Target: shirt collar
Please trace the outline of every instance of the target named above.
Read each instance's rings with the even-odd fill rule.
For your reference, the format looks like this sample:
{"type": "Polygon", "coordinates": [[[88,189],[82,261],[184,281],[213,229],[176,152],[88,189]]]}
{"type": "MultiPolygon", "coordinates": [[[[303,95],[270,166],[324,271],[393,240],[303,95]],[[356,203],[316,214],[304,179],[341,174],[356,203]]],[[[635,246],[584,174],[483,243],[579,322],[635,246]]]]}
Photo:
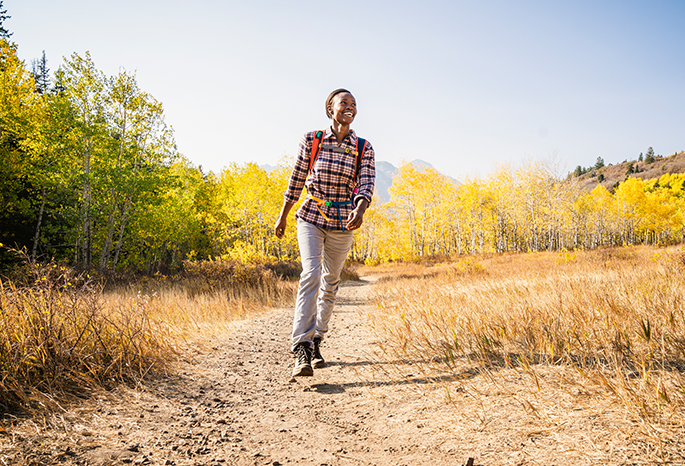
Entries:
{"type": "MultiPolygon", "coordinates": [[[[348,142],[353,145],[357,144],[356,143],[357,137],[355,131],[351,128],[350,131],[348,135],[343,141],[344,142],[348,142]]],[[[335,136],[332,130],[332,127],[329,127],[326,131],[324,137],[324,139],[331,138],[335,139],[335,136]]]]}

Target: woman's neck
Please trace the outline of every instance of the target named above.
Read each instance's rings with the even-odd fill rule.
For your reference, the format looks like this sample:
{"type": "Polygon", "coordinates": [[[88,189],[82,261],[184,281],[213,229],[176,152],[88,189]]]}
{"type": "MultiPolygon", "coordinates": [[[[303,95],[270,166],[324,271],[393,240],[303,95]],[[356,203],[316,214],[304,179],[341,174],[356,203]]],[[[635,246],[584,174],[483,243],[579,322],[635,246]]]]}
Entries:
{"type": "Polygon", "coordinates": [[[339,144],[349,135],[350,131],[350,125],[344,125],[338,122],[334,121],[333,120],[331,128],[339,144]]]}

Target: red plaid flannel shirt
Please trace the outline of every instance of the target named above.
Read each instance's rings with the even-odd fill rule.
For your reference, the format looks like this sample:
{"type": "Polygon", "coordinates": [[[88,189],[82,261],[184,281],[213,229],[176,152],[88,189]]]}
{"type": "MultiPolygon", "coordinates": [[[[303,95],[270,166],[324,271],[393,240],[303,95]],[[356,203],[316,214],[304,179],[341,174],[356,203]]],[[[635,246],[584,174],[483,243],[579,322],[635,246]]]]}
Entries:
{"type": "MultiPolygon", "coordinates": [[[[358,192],[354,195],[355,159],[354,154],[342,154],[331,150],[335,146],[355,151],[357,137],[353,129],[340,145],[330,127],[325,133],[322,147],[309,177],[308,172],[311,150],[316,131],[306,133],[300,141],[297,159],[286,190],[284,194],[285,201],[294,203],[299,200],[303,187],[312,196],[325,201],[338,202],[353,200],[355,207],[361,197],[371,203],[375,182],[375,157],[373,148],[368,141],[361,163],[358,184],[358,192]]],[[[307,198],[296,214],[296,217],[322,228],[341,230],[337,207],[323,205],[319,207],[330,220],[326,220],[318,210],[315,202],[307,198]]],[[[353,207],[352,205],[342,205],[339,209],[344,226],[353,207]]]]}

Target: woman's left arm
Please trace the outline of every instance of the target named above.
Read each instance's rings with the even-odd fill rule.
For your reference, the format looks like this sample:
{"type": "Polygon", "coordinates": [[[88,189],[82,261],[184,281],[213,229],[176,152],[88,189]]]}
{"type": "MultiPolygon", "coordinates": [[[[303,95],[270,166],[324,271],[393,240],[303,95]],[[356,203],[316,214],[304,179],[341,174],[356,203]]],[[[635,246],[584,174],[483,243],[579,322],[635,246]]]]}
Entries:
{"type": "Polygon", "coordinates": [[[363,222],[363,216],[372,199],[375,186],[375,153],[371,144],[367,142],[367,146],[362,161],[359,177],[359,189],[354,198],[355,207],[350,214],[347,221],[346,228],[352,230],[360,228],[363,222]]]}

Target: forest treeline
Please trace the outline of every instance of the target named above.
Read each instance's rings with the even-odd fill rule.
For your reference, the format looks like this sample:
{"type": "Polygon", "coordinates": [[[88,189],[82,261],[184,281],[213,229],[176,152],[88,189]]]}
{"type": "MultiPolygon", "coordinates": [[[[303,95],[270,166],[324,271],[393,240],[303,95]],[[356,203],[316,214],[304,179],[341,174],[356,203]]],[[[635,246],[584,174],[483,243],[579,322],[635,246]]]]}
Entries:
{"type": "MultiPolygon", "coordinates": [[[[173,132],[165,120],[162,104],[138,86],[135,74],[123,70],[111,77],[98,70],[90,55],[71,54],[51,75],[45,56],[33,62],[30,71],[17,54],[17,45],[5,38],[0,40],[0,240],[6,246],[24,248],[32,258],[54,258],[82,269],[123,270],[149,273],[180,269],[184,260],[227,258],[244,261],[293,260],[298,256],[293,220],[284,240],[279,241],[271,233],[289,177],[290,165],[268,172],[254,164],[230,164],[218,174],[196,167],[176,149],[173,132]]],[[[486,178],[467,180],[461,185],[433,170],[403,164],[393,182],[389,203],[374,202],[367,212],[363,229],[356,233],[352,258],[373,263],[431,256],[493,252],[557,250],[640,243],[661,244],[680,242],[683,235],[683,175],[666,175],[650,182],[630,177],[610,191],[600,186],[588,193],[575,186],[572,179],[560,180],[537,163],[518,169],[504,167],[486,178]]],[[[6,264],[10,259],[6,252],[0,259],[6,264]]]]}
{"type": "Polygon", "coordinates": [[[374,262],[405,260],[429,256],[511,252],[556,251],[641,244],[662,245],[678,243],[683,240],[685,223],[684,174],[665,174],[659,178],[645,181],[639,178],[628,177],[611,191],[599,184],[590,193],[581,188],[573,178],[561,179],[553,175],[546,165],[534,162],[519,169],[504,165],[495,173],[483,179],[469,179],[460,185],[433,169],[418,168],[410,163],[401,166],[390,190],[391,201],[383,205],[375,204],[367,211],[364,229],[357,234],[353,251],[356,259],[374,262]]]}
{"type": "Polygon", "coordinates": [[[53,257],[83,269],[154,271],[166,268],[177,269],[185,258],[248,257],[256,256],[287,259],[296,255],[293,234],[278,242],[269,233],[280,206],[288,175],[283,169],[268,173],[253,164],[242,166],[231,164],[219,174],[206,173],[191,164],[176,148],[172,131],[165,121],[162,104],[138,86],[135,75],[124,70],[111,77],[98,70],[89,54],[72,54],[53,75],[49,73],[45,56],[35,62],[31,72],[17,56],[17,45],[1,38],[0,54],[0,241],[7,246],[25,248],[32,257],[53,257]]]}

